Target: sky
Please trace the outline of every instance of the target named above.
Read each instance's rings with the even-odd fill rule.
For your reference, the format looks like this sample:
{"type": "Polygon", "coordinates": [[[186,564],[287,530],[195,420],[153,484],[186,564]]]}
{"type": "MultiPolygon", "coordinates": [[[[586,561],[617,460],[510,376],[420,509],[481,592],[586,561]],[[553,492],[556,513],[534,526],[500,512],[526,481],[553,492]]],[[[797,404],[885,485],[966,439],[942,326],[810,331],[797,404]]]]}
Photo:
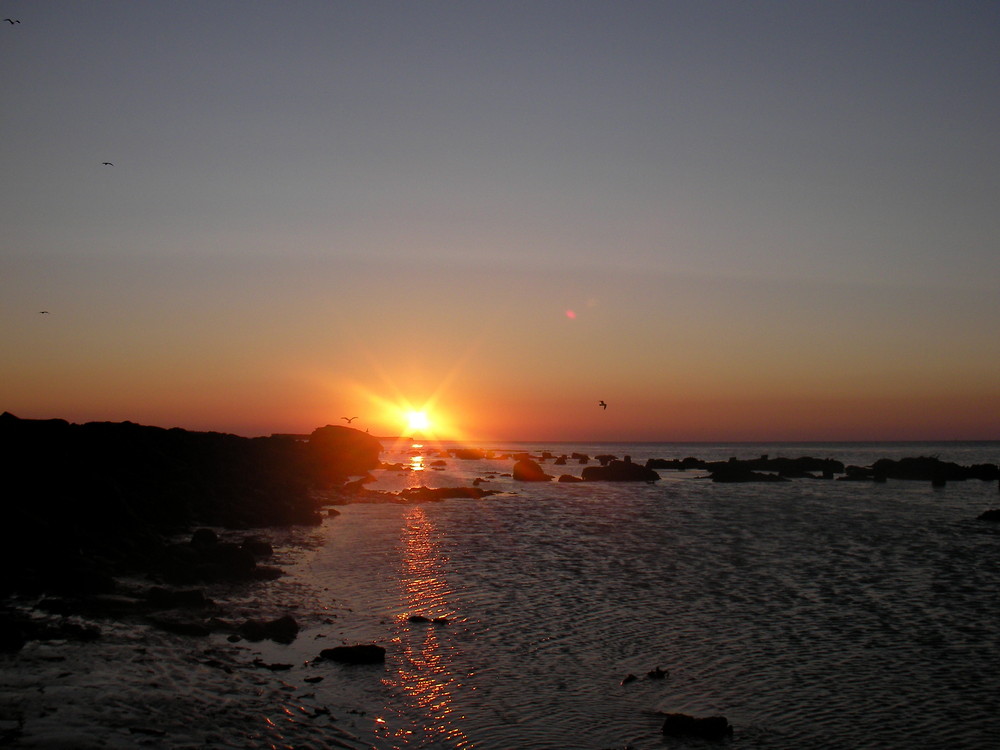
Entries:
{"type": "Polygon", "coordinates": [[[0,0],[0,47],[0,408],[21,417],[134,422],[241,434],[302,433],[355,416],[352,426],[385,436],[407,431],[406,411],[426,412],[429,436],[457,439],[721,441],[1000,439],[1000,3],[978,1],[562,1],[116,1],[0,0]]]}

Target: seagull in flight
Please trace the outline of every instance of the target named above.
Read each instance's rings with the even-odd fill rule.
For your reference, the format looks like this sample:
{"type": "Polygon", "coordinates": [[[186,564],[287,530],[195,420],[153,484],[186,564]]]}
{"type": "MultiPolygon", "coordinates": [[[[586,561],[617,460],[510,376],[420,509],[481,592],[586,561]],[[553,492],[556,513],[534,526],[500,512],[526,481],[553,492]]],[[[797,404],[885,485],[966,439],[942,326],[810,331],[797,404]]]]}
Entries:
{"type": "Polygon", "coordinates": [[[356,417],[349,417],[351,418],[345,417],[341,417],[341,419],[344,419],[349,425],[354,420],[358,418],[358,417],[354,416],[356,417]]]}
{"type": "Polygon", "coordinates": [[[114,166],[114,164],[110,162],[102,162],[102,165],[109,166],[114,166]]]}
{"type": "Polygon", "coordinates": [[[606,410],[607,406],[607,405],[602,399],[599,403],[599,406],[606,410]]]}
{"type": "Polygon", "coordinates": [[[4,20],[12,25],[21,23],[22,22],[18,19],[5,18],[4,20]]]}
{"type": "Polygon", "coordinates": [[[45,310],[41,311],[40,310],[39,314],[50,314],[49,311],[45,310]]]}

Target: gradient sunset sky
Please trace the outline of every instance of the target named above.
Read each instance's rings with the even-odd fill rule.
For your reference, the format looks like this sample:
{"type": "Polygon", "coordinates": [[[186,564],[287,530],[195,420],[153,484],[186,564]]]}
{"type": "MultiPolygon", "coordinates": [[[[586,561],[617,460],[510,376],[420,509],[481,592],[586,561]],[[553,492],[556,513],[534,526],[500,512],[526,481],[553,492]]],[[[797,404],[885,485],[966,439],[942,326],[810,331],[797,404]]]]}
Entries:
{"type": "Polygon", "coordinates": [[[2,0],[0,31],[0,359],[0,408],[26,418],[123,421],[256,435],[310,430],[349,415],[375,435],[400,433],[400,410],[426,408],[440,437],[540,440],[803,440],[1000,439],[1000,2],[967,1],[509,1],[71,2],[2,0]]]}

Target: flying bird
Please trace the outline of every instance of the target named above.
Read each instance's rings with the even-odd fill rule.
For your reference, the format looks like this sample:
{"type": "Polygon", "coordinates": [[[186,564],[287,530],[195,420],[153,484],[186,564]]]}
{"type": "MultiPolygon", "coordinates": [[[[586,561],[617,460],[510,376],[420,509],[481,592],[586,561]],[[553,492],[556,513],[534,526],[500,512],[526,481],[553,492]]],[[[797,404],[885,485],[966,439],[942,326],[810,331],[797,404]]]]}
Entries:
{"type": "Polygon", "coordinates": [[[599,403],[599,406],[606,410],[607,406],[607,405],[602,399],[599,403]]]}
{"type": "Polygon", "coordinates": [[[114,164],[110,162],[102,162],[102,165],[110,166],[114,166],[114,164]]]}
{"type": "Polygon", "coordinates": [[[351,418],[345,417],[340,417],[343,419],[349,424],[354,420],[358,418],[359,417],[349,417],[351,418]]]}
{"type": "Polygon", "coordinates": [[[39,314],[50,314],[49,311],[45,310],[41,311],[40,310],[39,314]]]}
{"type": "Polygon", "coordinates": [[[4,20],[12,25],[21,23],[22,22],[18,19],[5,18],[4,20]]]}

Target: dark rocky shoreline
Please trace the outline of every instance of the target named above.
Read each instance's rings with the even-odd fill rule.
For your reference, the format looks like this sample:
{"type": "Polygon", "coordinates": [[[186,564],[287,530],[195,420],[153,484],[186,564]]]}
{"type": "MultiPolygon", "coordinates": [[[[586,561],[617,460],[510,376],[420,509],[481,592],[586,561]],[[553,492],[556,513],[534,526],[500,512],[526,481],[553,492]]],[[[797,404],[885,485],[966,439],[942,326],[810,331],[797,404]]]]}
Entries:
{"type": "MultiPolygon", "coordinates": [[[[498,493],[475,486],[442,488],[412,487],[393,493],[364,489],[373,469],[395,470],[402,467],[380,464],[381,444],[374,437],[349,427],[325,426],[306,436],[241,437],[229,434],[144,426],[129,422],[72,424],[63,420],[25,420],[5,412],[0,417],[0,442],[6,462],[0,557],[5,573],[0,584],[0,596],[44,597],[51,615],[104,607],[110,616],[127,601],[132,614],[201,607],[196,593],[176,594],[177,588],[212,583],[261,581],[281,574],[267,565],[268,541],[239,530],[319,524],[329,505],[356,502],[428,503],[449,498],[479,499],[498,493]],[[122,591],[117,578],[127,575],[147,581],[149,591],[122,591]],[[222,540],[208,526],[225,533],[222,540]]],[[[564,466],[568,461],[584,465],[581,478],[565,473],[557,481],[658,481],[658,471],[702,471],[713,481],[725,483],[817,479],[878,482],[893,479],[929,481],[939,486],[950,481],[1000,479],[1000,470],[995,463],[966,467],[932,458],[881,459],[869,467],[848,466],[831,459],[767,457],[708,462],[695,458],[650,460],[639,464],[613,456],[501,454],[469,448],[456,448],[437,456],[461,460],[512,460],[514,481],[551,482],[542,465],[564,466]]],[[[15,619],[12,639],[52,636],[54,630],[15,619]]],[[[93,634],[69,629],[64,637],[86,639],[93,634]]]]}
{"type": "Polygon", "coordinates": [[[71,424],[63,420],[24,420],[7,413],[0,416],[0,443],[6,464],[0,558],[6,572],[0,594],[49,590],[81,592],[107,590],[111,574],[125,570],[150,570],[170,564],[168,538],[201,526],[240,529],[320,523],[322,502],[319,492],[378,466],[381,446],[374,438],[351,428],[329,426],[317,429],[306,441],[285,437],[245,438],[229,434],[149,427],[128,422],[71,424]]]}
{"type": "Polygon", "coordinates": [[[291,437],[245,438],[228,434],[149,427],[128,422],[71,424],[63,420],[24,420],[7,413],[0,416],[0,444],[5,460],[0,559],[5,574],[0,579],[0,650],[17,651],[29,640],[94,640],[101,628],[72,621],[79,614],[92,621],[138,619],[161,629],[197,636],[225,630],[244,637],[269,628],[224,621],[224,613],[195,586],[241,584],[276,578],[282,571],[267,564],[272,552],[267,538],[247,531],[321,523],[325,491],[378,466],[381,445],[370,435],[338,425],[319,428],[304,440],[291,437]]]}

